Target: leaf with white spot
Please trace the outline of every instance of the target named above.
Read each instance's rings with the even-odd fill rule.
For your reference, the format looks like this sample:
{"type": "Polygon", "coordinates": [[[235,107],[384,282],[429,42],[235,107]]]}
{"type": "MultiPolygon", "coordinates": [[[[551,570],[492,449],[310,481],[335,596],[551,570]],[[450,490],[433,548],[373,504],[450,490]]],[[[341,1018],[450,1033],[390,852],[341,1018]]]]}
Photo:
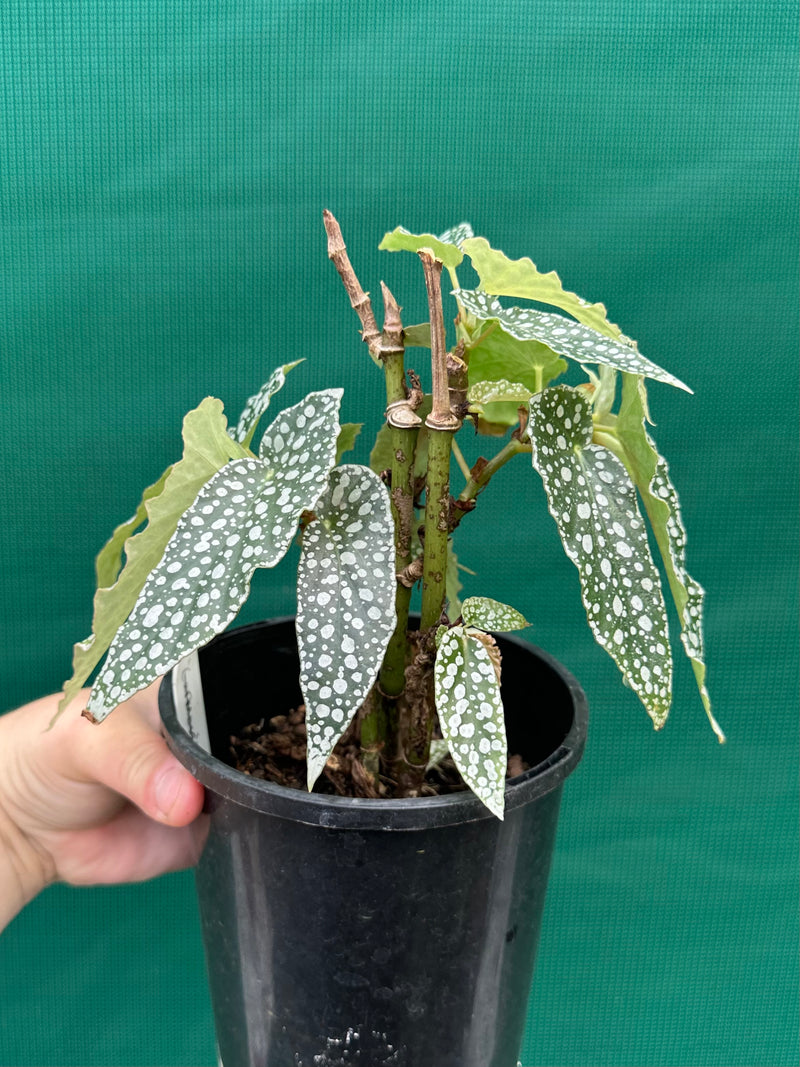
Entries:
{"type": "Polygon", "coordinates": [[[624,450],[624,461],[641,495],[664,565],[669,585],[682,627],[681,639],[684,649],[692,664],[702,702],[712,728],[721,742],[726,739],[712,712],[710,698],[705,682],[706,668],[704,658],[703,623],[702,616],[704,590],[686,571],[686,534],[677,493],[670,479],[667,462],[659,454],[645,427],[647,407],[643,381],[638,377],[624,375],[621,405],[614,431],[624,450]]]}
{"type": "Polygon", "coordinates": [[[160,560],[181,516],[194,500],[202,486],[230,460],[250,455],[246,449],[229,437],[222,401],[209,396],[183,418],[183,458],[167,470],[154,485],[145,490],[140,506],[132,519],[118,528],[99,555],[97,563],[98,587],[94,597],[92,631],[88,638],[73,647],[73,675],[65,684],[58,710],[59,714],[74,698],[108,649],[117,631],[131,612],[150,572],[160,560]],[[146,517],[147,525],[139,533],[133,533],[146,517]],[[127,560],[122,567],[123,549],[127,560]]]}
{"type": "Polygon", "coordinates": [[[483,643],[461,626],[455,626],[444,634],[439,645],[434,666],[435,703],[443,736],[465,783],[498,818],[503,819],[507,752],[504,714],[499,685],[491,658],[483,643]]]}
{"type": "Polygon", "coordinates": [[[508,632],[525,628],[530,625],[521,613],[509,606],[496,600],[486,597],[471,597],[464,600],[462,607],[462,619],[465,626],[473,626],[486,631],[497,632],[508,632]]]}
{"type": "Polygon", "coordinates": [[[442,240],[430,234],[415,235],[411,233],[402,227],[397,227],[394,231],[386,233],[378,247],[382,250],[419,252],[424,249],[431,251],[433,255],[447,267],[455,268],[462,262],[463,254],[457,245],[442,240]]]}
{"type": "Polygon", "coordinates": [[[336,744],[373,685],[396,622],[395,600],[394,529],[388,492],[378,476],[364,466],[344,465],[332,471],[327,489],[313,507],[317,519],[305,528],[298,572],[298,605],[296,626],[300,659],[300,682],[306,707],[308,786],[310,790],[336,744]]]}
{"type": "Polygon", "coordinates": [[[464,241],[474,236],[473,230],[469,222],[463,222],[450,228],[440,235],[438,240],[444,243],[453,244],[460,248],[464,241]]]}
{"type": "Polygon", "coordinates": [[[257,393],[249,398],[242,412],[236,428],[229,431],[232,437],[246,447],[249,447],[261,417],[268,408],[272,397],[283,387],[287,373],[304,361],[301,359],[279,367],[274,370],[268,380],[257,393]]]}
{"type": "Polygon", "coordinates": [[[533,464],[543,480],[551,513],[556,522],[566,553],[579,570],[583,600],[595,638],[617,663],[627,684],[637,693],[658,729],[665,723],[671,700],[672,666],[666,612],[659,577],[650,555],[645,526],[638,509],[635,488],[623,464],[608,449],[591,443],[593,428],[591,406],[580,390],[561,385],[531,399],[529,428],[533,464]]]}
{"type": "Polygon", "coordinates": [[[510,382],[504,379],[493,381],[483,381],[477,382],[469,387],[468,398],[471,408],[481,408],[486,404],[496,402],[528,403],[532,394],[532,390],[519,382],[510,382]]]}
{"type": "Polygon", "coordinates": [[[609,337],[624,341],[624,336],[618,326],[608,321],[606,309],[602,303],[591,304],[575,294],[565,290],[556,272],[540,273],[529,257],[511,261],[502,251],[492,248],[485,238],[477,237],[463,242],[463,250],[470,258],[473,266],[481,281],[480,288],[485,292],[493,295],[525,298],[555,306],[571,315],[577,320],[609,337]]]}
{"type": "Polygon", "coordinates": [[[280,415],[264,434],[260,458],[234,459],[210,479],[181,518],[160,562],[151,570],[133,610],[118,631],[90,697],[89,710],[96,721],[102,720],[120,703],[173,667],[180,659],[205,644],[231,622],[248,595],[250,580],[257,567],[273,567],[285,554],[293,539],[301,513],[314,506],[333,466],[339,426],[337,415],[342,391],[337,389],[314,393],[280,415]]]}
{"type": "Polygon", "coordinates": [[[505,332],[520,341],[536,341],[547,346],[552,352],[580,363],[601,364],[626,372],[643,375],[690,392],[689,387],[667,371],[642,356],[636,348],[610,338],[593,328],[559,315],[527,308],[504,308],[497,300],[483,292],[461,290],[456,294],[465,309],[479,319],[498,322],[505,332]]]}

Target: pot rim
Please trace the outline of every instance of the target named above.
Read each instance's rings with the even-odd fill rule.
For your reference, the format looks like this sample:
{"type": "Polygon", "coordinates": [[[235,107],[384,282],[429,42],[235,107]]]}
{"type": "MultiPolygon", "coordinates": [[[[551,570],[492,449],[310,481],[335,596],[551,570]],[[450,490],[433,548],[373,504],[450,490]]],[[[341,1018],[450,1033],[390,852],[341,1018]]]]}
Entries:
{"type": "MultiPolygon", "coordinates": [[[[471,791],[429,797],[376,799],[333,796],[294,789],[243,774],[204,750],[188,733],[178,720],[173,699],[171,670],[165,676],[159,688],[159,709],[167,742],[174,755],[209,791],[226,800],[263,813],[308,825],[357,830],[416,830],[497,818],[471,791]]],[[[585,746],[588,721],[588,704],[584,691],[573,675],[551,655],[529,642],[507,634],[498,635],[502,643],[512,644],[535,656],[557,676],[565,687],[573,708],[573,719],[570,729],[558,747],[543,761],[507,782],[505,790],[505,813],[540,798],[558,788],[579,763],[585,746]]],[[[214,638],[214,642],[222,642],[242,633],[282,623],[294,622],[294,616],[281,616],[233,628],[214,638]]]]}

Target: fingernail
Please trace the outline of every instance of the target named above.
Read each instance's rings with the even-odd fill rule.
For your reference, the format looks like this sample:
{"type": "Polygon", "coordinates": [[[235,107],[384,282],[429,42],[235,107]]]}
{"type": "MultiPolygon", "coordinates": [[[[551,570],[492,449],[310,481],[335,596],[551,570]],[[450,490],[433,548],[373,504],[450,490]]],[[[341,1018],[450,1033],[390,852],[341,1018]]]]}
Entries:
{"type": "Polygon", "coordinates": [[[174,763],[170,763],[158,772],[155,782],[155,797],[158,810],[162,816],[168,817],[176,801],[181,788],[184,775],[183,769],[174,763]]]}

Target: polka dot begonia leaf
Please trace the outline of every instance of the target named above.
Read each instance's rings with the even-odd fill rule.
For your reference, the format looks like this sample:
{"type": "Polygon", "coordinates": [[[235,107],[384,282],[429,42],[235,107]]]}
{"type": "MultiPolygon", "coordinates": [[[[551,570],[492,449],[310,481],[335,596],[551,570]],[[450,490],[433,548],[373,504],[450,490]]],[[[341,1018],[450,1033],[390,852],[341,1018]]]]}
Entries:
{"type": "Polygon", "coordinates": [[[485,597],[471,597],[464,600],[462,607],[462,619],[465,626],[473,626],[486,631],[507,632],[526,628],[529,624],[522,614],[511,607],[493,599],[485,597]]]}
{"type": "Polygon", "coordinates": [[[482,405],[497,402],[508,402],[527,403],[531,396],[533,391],[521,383],[508,381],[504,379],[493,381],[480,381],[470,385],[468,392],[468,399],[472,405],[482,405]]]}
{"type": "Polygon", "coordinates": [[[645,525],[637,506],[635,486],[622,463],[608,449],[591,443],[593,428],[591,407],[579,389],[559,385],[531,398],[529,427],[533,464],[542,478],[551,514],[556,522],[566,553],[579,570],[584,605],[596,640],[615,659],[627,684],[638,694],[657,728],[663,726],[671,703],[672,665],[666,611],[659,576],[650,554],[645,525]]]}
{"type": "Polygon", "coordinates": [[[191,504],[204,484],[232,459],[246,458],[247,450],[229,437],[222,401],[212,397],[207,397],[184,417],[182,432],[184,445],[182,458],[168,469],[157,483],[145,490],[140,505],[132,519],[118,527],[97,558],[97,588],[94,599],[91,636],[73,647],[73,675],[66,684],[59,705],[59,714],[77,694],[110,646],[115,635],[131,612],[150,572],[158,563],[184,512],[191,504]],[[138,529],[145,519],[144,529],[138,529]]]}
{"type": "Polygon", "coordinates": [[[505,783],[507,767],[507,745],[503,707],[495,668],[484,643],[462,626],[454,626],[443,635],[438,647],[434,668],[435,703],[443,736],[465,783],[497,818],[503,819],[505,783]]]}
{"type": "Polygon", "coordinates": [[[314,506],[315,519],[305,528],[298,574],[297,638],[300,657],[300,682],[306,706],[308,785],[311,789],[340,737],[366,697],[376,677],[396,621],[395,600],[396,588],[393,523],[387,489],[375,473],[361,465],[344,465],[332,471],[328,487],[314,506]]]}
{"type": "Polygon", "coordinates": [[[681,639],[683,647],[692,664],[701,699],[711,726],[720,742],[726,739],[712,712],[710,698],[705,681],[706,669],[704,657],[703,624],[704,589],[688,573],[686,567],[686,534],[677,493],[670,479],[668,464],[659,454],[646,429],[646,397],[642,379],[626,375],[623,379],[621,406],[614,431],[624,451],[624,461],[643,499],[663,562],[669,585],[681,623],[681,639]]]}
{"type": "Polygon", "coordinates": [[[200,490],[194,502],[182,516],[160,562],[152,569],[129,617],[118,630],[92,692],[88,707],[96,722],[106,717],[117,705],[173,667],[180,659],[207,643],[233,620],[248,594],[250,580],[257,567],[272,567],[284,556],[294,536],[301,513],[314,505],[332,470],[339,427],[338,411],[342,390],[336,389],[311,394],[298,404],[280,414],[265,434],[260,458],[235,459],[226,465],[200,490]]]}
{"type": "Polygon", "coordinates": [[[232,437],[245,446],[249,446],[261,417],[268,408],[272,397],[283,387],[288,372],[299,364],[303,360],[298,360],[275,369],[268,380],[257,393],[249,398],[243,410],[236,427],[230,431],[232,437]]]}
{"type": "Polygon", "coordinates": [[[463,222],[450,228],[440,235],[439,234],[438,240],[443,243],[453,244],[460,248],[464,241],[473,237],[474,235],[471,224],[467,222],[463,222]]]}
{"type": "Polygon", "coordinates": [[[640,374],[690,392],[689,388],[676,377],[641,355],[635,348],[606,336],[595,329],[560,315],[527,308],[504,308],[497,299],[479,290],[460,290],[455,294],[464,308],[479,319],[496,321],[507,334],[521,341],[538,341],[559,355],[580,363],[601,364],[634,374],[640,374]]]}

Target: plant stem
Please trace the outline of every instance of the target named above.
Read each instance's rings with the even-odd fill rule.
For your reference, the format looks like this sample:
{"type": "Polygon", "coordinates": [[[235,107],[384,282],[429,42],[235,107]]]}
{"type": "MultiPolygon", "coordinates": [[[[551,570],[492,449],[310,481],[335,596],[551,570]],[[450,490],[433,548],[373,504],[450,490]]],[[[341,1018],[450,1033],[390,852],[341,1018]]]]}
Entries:
{"type": "MultiPolygon", "coordinates": [[[[476,465],[470,473],[470,478],[458,498],[459,501],[466,501],[475,500],[486,487],[494,474],[511,459],[519,453],[531,451],[531,444],[521,442],[518,438],[512,437],[494,458],[480,466],[476,465]]],[[[464,511],[454,511],[453,521],[456,526],[465,513],[464,511]]]]}
{"type": "MultiPolygon", "coordinates": [[[[402,414],[402,422],[408,422],[409,411],[403,408],[403,402],[407,401],[404,368],[404,355],[401,323],[397,304],[387,287],[383,286],[385,312],[384,341],[381,351],[385,374],[388,419],[391,433],[392,455],[390,500],[395,526],[395,573],[400,574],[411,564],[411,545],[414,516],[413,497],[413,468],[417,429],[397,424],[397,414],[402,414]]],[[[397,699],[404,691],[408,618],[412,588],[398,582],[396,594],[396,626],[387,648],[379,676],[379,687],[385,697],[397,699]]],[[[392,733],[391,721],[388,732],[392,733]]]]}
{"type": "Polygon", "coordinates": [[[363,291],[347,254],[340,226],[331,212],[326,209],[323,213],[323,220],[328,239],[327,251],[343,282],[353,308],[356,312],[362,324],[362,340],[366,343],[373,358],[377,358],[377,349],[381,340],[381,332],[378,328],[368,294],[363,291]]]}
{"type": "Polygon", "coordinates": [[[453,434],[460,426],[460,420],[451,412],[447,368],[447,357],[441,294],[441,279],[442,263],[423,249],[419,254],[423,265],[428,298],[431,333],[432,391],[432,410],[426,421],[429,433],[425,516],[421,626],[422,632],[438,624],[444,607],[447,546],[450,522],[449,468],[453,434]]]}

